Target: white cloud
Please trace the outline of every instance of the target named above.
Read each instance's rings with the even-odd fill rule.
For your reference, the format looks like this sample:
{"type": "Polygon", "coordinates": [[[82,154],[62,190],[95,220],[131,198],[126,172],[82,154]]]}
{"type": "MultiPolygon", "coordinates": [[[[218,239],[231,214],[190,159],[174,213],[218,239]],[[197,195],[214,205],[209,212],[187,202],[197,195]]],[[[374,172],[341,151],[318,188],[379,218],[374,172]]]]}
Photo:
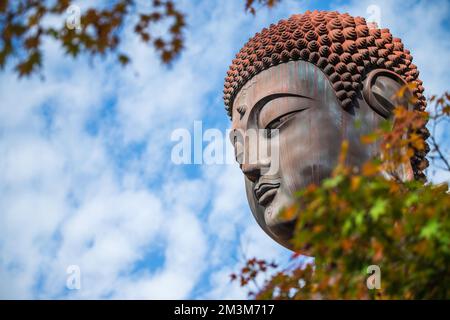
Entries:
{"type": "MultiPolygon", "coordinates": [[[[194,120],[205,119],[204,126],[215,125],[225,129],[228,124],[221,102],[222,80],[233,55],[248,38],[265,26],[292,13],[304,11],[299,2],[286,0],[274,11],[261,10],[256,17],[245,15],[241,1],[205,2],[199,5],[187,0],[181,3],[190,17],[186,51],[171,68],[160,66],[151,50],[129,37],[124,45],[133,56],[133,65],[124,69],[107,60],[94,59],[93,65],[85,56],[73,61],[60,55],[58,45],[46,42],[45,83],[38,79],[18,80],[11,71],[0,74],[0,154],[0,298],[245,298],[245,291],[229,281],[229,275],[242,264],[242,251],[248,257],[256,256],[272,260],[286,259],[289,253],[271,240],[257,225],[249,211],[245,196],[242,174],[236,166],[179,167],[170,163],[170,132],[179,126],[192,130],[194,120]],[[69,292],[65,287],[67,265],[80,265],[82,290],[69,292]],[[94,133],[86,129],[93,122],[96,129],[94,133]]],[[[449,65],[448,31],[440,24],[449,8],[445,2],[429,4],[418,2],[399,19],[400,1],[381,3],[385,11],[383,21],[410,46],[429,93],[442,91],[449,79],[445,71],[449,65]],[[411,31],[411,24],[422,27],[411,31]]],[[[365,13],[365,4],[353,3],[349,12],[365,13]]]]}

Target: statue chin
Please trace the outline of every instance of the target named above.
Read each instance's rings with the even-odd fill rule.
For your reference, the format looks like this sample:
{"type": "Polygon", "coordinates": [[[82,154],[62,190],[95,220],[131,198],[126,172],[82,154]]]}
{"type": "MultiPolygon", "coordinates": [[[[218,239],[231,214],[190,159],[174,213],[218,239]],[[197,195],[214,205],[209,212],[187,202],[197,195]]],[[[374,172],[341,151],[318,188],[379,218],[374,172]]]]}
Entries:
{"type": "Polygon", "coordinates": [[[270,237],[281,245],[293,251],[293,247],[290,241],[292,238],[297,219],[296,218],[289,220],[283,219],[281,213],[283,209],[288,208],[292,205],[293,201],[291,194],[281,187],[277,188],[274,192],[274,195],[267,204],[263,205],[259,204],[254,193],[254,183],[247,179],[245,181],[248,201],[253,215],[260,226],[270,237]]]}

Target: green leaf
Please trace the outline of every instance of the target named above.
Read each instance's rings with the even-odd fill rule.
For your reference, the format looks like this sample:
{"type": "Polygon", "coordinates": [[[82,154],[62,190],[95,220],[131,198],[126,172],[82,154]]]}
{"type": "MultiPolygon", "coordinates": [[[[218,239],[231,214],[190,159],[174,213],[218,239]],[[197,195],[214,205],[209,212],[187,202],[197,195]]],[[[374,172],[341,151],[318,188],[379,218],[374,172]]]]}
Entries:
{"type": "Polygon", "coordinates": [[[352,224],[353,226],[351,219],[346,219],[346,220],[343,226],[342,231],[344,235],[348,235],[350,232],[352,228],[352,224]]]}
{"type": "Polygon", "coordinates": [[[409,207],[419,202],[419,195],[416,193],[410,193],[410,194],[405,201],[405,205],[408,207],[409,207]]]}
{"type": "Polygon", "coordinates": [[[440,226],[438,221],[434,219],[427,223],[425,227],[423,227],[420,233],[420,237],[423,238],[429,239],[436,235],[437,235],[439,227],[440,226]]]}
{"type": "Polygon", "coordinates": [[[345,178],[341,175],[337,175],[337,176],[330,178],[324,180],[323,185],[324,188],[329,189],[334,188],[340,184],[344,179],[345,178]]]}
{"type": "Polygon", "coordinates": [[[389,132],[391,131],[393,126],[393,122],[390,120],[385,120],[381,122],[380,127],[384,132],[389,132]]]}
{"type": "Polygon", "coordinates": [[[371,209],[369,213],[373,220],[376,221],[377,221],[380,216],[386,212],[387,202],[385,199],[382,199],[378,198],[375,203],[373,207],[371,209]]]}
{"type": "Polygon", "coordinates": [[[361,226],[364,220],[364,211],[361,210],[359,211],[355,214],[355,223],[357,227],[361,226]]]}

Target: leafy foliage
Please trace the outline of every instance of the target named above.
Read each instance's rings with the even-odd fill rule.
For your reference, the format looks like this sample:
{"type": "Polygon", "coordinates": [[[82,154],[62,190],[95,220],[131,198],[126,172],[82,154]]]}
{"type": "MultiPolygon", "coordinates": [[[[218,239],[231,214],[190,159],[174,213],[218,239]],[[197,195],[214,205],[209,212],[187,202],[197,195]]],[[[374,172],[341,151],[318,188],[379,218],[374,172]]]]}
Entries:
{"type": "Polygon", "coordinates": [[[450,93],[446,93],[440,97],[435,96],[435,95],[430,98],[430,102],[433,102],[434,104],[429,116],[431,120],[432,125],[430,130],[432,134],[431,135],[428,141],[431,146],[431,151],[430,158],[435,166],[446,171],[450,171],[450,165],[448,157],[450,150],[446,149],[439,145],[436,139],[437,129],[438,126],[447,125],[447,127],[450,123],[450,93]]]}
{"type": "MultiPolygon", "coordinates": [[[[246,264],[241,270],[239,275],[235,274],[234,273],[230,275],[231,280],[236,281],[234,280],[239,280],[241,286],[245,286],[252,282],[255,286],[260,290],[262,288],[258,288],[258,284],[256,280],[256,276],[261,273],[265,273],[270,269],[275,269],[279,266],[274,262],[269,262],[259,259],[253,258],[248,260],[247,260],[246,264]]],[[[250,294],[254,294],[252,291],[250,294]]]]}
{"type": "MultiPolygon", "coordinates": [[[[368,162],[361,168],[349,168],[345,163],[348,144],[344,142],[339,163],[331,177],[323,181],[321,185],[312,185],[298,192],[294,206],[281,213],[286,219],[297,217],[297,223],[292,241],[297,251],[294,256],[300,255],[313,256],[315,263],[293,269],[280,270],[263,285],[260,291],[250,296],[263,299],[448,299],[450,295],[450,198],[447,184],[434,185],[411,179],[406,181],[398,174],[400,168],[404,168],[415,151],[426,149],[426,143],[418,131],[428,119],[434,127],[436,121],[444,121],[450,114],[450,95],[446,93],[441,98],[432,97],[429,102],[435,102],[435,111],[432,115],[409,110],[399,104],[395,110],[393,122],[387,122],[377,131],[361,139],[366,143],[379,143],[381,152],[379,157],[368,162]],[[379,266],[381,271],[381,289],[368,289],[366,282],[368,277],[367,268],[372,265],[379,266]]],[[[432,155],[439,158],[441,163],[448,164],[448,160],[438,146],[432,143],[432,155]]],[[[404,93],[400,92],[397,96],[402,97],[404,93]]]]}
{"type": "MultiPolygon", "coordinates": [[[[45,38],[50,38],[59,42],[67,55],[75,57],[82,53],[88,53],[94,56],[103,56],[109,53],[115,54],[119,63],[126,66],[130,61],[130,54],[125,52],[119,52],[119,45],[123,35],[122,31],[127,23],[135,21],[134,31],[141,41],[150,45],[156,50],[164,64],[170,64],[181,52],[184,45],[184,34],[186,27],[185,14],[179,10],[173,0],[115,0],[108,4],[106,8],[98,8],[92,7],[80,13],[79,22],[79,28],[67,27],[66,23],[70,17],[70,0],[43,1],[37,0],[0,0],[0,68],[3,69],[8,61],[13,60],[15,65],[15,69],[20,77],[36,73],[42,65],[42,44],[45,38]],[[56,18],[60,21],[60,27],[48,26],[48,20],[56,18]],[[157,28],[163,29],[160,35],[153,31],[157,28]],[[138,17],[135,20],[128,18],[138,17]]],[[[278,0],[256,0],[263,6],[272,7],[278,0]]],[[[254,13],[254,0],[246,0],[245,7],[247,11],[254,13]]]]}
{"type": "Polygon", "coordinates": [[[7,61],[13,57],[18,59],[15,69],[20,76],[29,75],[38,69],[42,63],[42,43],[44,37],[49,37],[58,41],[68,55],[75,57],[82,52],[86,52],[92,55],[104,55],[109,52],[114,52],[121,64],[127,64],[130,59],[127,53],[116,52],[122,36],[120,31],[124,28],[126,17],[132,13],[136,14],[138,18],[134,30],[141,40],[147,43],[152,43],[164,63],[170,62],[181,50],[183,46],[183,31],[185,27],[184,15],[177,9],[172,1],[155,0],[149,1],[150,5],[146,8],[147,12],[135,12],[136,5],[134,0],[121,0],[115,1],[107,8],[102,9],[90,8],[83,13],[80,12],[79,23],[80,28],[68,28],[66,24],[70,0],[44,1],[24,0],[18,1],[0,0],[0,30],[1,34],[0,67],[4,67],[7,61]],[[166,40],[160,37],[152,37],[150,30],[151,26],[164,22],[169,23],[166,40]],[[47,25],[45,20],[53,16],[59,17],[61,24],[59,28],[47,25]]]}
{"type": "Polygon", "coordinates": [[[261,6],[265,6],[270,8],[276,5],[281,0],[246,0],[245,9],[247,11],[253,14],[256,14],[256,11],[255,4],[259,4],[261,6]]]}

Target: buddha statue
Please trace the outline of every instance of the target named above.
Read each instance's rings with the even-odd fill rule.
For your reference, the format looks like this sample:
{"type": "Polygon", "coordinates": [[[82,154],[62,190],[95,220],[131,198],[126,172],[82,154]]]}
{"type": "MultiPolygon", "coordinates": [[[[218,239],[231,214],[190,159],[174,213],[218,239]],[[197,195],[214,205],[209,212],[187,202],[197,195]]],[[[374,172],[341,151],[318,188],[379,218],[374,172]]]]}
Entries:
{"type": "MultiPolygon", "coordinates": [[[[240,167],[244,174],[247,197],[252,212],[260,227],[273,239],[287,248],[292,249],[290,242],[296,219],[285,221],[280,214],[281,209],[286,208],[293,202],[293,193],[313,183],[318,184],[324,179],[330,176],[338,161],[342,142],[348,141],[347,165],[360,166],[377,153],[377,146],[362,144],[360,137],[375,130],[384,119],[389,118],[396,104],[394,94],[407,83],[414,82],[417,87],[413,91],[418,101],[411,108],[423,111],[426,106],[422,83],[418,78],[419,73],[412,61],[412,57],[399,38],[394,38],[388,29],[380,29],[368,25],[364,18],[326,11],[309,11],[278,22],[256,34],[246,43],[233,60],[225,78],[224,93],[224,102],[232,124],[231,138],[240,167]],[[273,138],[271,131],[275,131],[279,159],[274,162],[273,157],[255,156],[256,161],[246,161],[243,155],[256,152],[255,144],[270,143],[273,138]],[[255,140],[243,138],[248,131],[264,129],[267,134],[255,140]]],[[[417,151],[403,174],[404,179],[423,179],[426,165],[425,153],[417,151]]]]}

